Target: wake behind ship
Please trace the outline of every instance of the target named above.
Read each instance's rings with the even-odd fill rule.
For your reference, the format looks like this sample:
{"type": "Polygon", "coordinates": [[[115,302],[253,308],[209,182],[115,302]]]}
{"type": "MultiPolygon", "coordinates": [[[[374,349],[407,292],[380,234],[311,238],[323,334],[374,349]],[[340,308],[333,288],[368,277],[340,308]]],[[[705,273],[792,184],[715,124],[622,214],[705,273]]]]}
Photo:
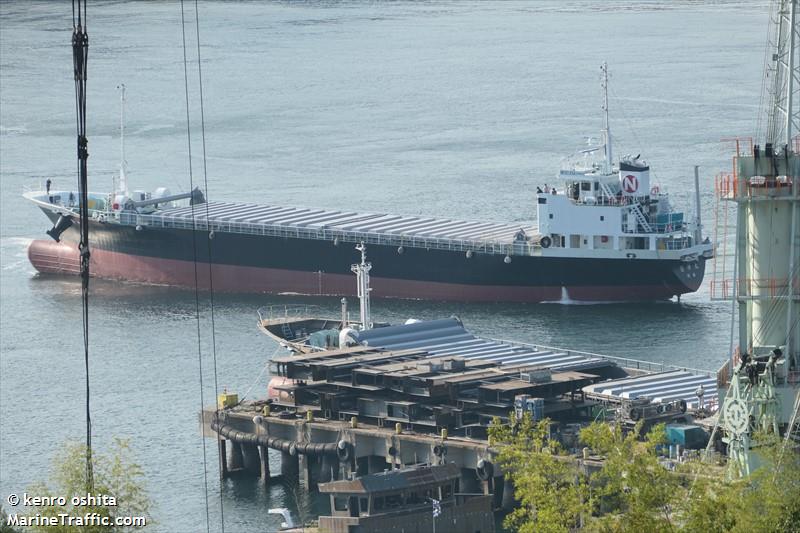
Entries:
{"type": "MultiPolygon", "coordinates": [[[[602,144],[584,149],[560,171],[561,188],[537,189],[538,226],[411,216],[231,202],[206,202],[201,190],[174,195],[162,187],[151,193],[127,190],[122,167],[119,190],[110,194],[90,193],[91,273],[97,277],[187,287],[199,286],[227,292],[288,293],[311,295],[353,295],[352,275],[348,266],[354,258],[353,244],[368,243],[373,264],[372,295],[378,297],[463,301],[628,301],[664,299],[698,290],[703,279],[706,260],[713,256],[713,245],[702,237],[699,216],[690,221],[670,207],[667,194],[650,185],[649,166],[637,157],[625,157],[613,166],[607,108],[602,144]]],[[[54,240],[35,240],[28,249],[30,261],[40,273],[78,274],[78,195],[68,190],[25,193],[50,219],[54,226],[47,232],[54,240]]]]}

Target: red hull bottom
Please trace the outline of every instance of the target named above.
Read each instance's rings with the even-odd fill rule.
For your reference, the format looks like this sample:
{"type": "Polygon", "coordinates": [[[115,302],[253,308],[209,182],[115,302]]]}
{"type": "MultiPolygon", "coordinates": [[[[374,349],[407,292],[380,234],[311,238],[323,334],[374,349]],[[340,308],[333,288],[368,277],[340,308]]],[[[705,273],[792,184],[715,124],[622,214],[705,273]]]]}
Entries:
{"type": "MultiPolygon", "coordinates": [[[[90,270],[92,275],[99,278],[192,288],[196,285],[207,291],[212,280],[214,291],[238,293],[296,293],[306,295],[355,295],[355,276],[349,275],[218,264],[213,265],[210,272],[207,264],[186,261],[132,255],[96,249],[92,251],[90,270]]],[[[625,301],[666,299],[683,292],[682,288],[665,285],[619,286],[586,286],[566,287],[566,294],[561,286],[483,286],[371,277],[372,295],[376,297],[454,301],[489,302],[505,301],[510,302],[609,301],[625,301]]],[[[30,262],[42,274],[77,275],[81,272],[77,247],[45,240],[34,240],[27,249],[30,262]]]]}

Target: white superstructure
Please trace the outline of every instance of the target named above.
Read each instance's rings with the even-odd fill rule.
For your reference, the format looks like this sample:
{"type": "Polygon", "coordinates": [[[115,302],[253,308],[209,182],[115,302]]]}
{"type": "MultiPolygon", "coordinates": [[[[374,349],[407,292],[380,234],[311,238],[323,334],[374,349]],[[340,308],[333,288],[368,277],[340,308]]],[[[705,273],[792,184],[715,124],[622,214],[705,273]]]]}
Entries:
{"type": "Polygon", "coordinates": [[[685,218],[684,213],[673,211],[667,194],[651,183],[649,165],[638,156],[623,156],[616,166],[612,158],[611,135],[608,117],[607,68],[603,63],[603,104],[604,120],[601,145],[591,145],[568,158],[559,173],[560,188],[546,186],[537,191],[538,226],[543,255],[557,255],[570,256],[587,254],[611,257],[680,259],[686,261],[692,261],[713,256],[713,245],[707,239],[703,242],[698,214],[691,221],[685,218]]]}

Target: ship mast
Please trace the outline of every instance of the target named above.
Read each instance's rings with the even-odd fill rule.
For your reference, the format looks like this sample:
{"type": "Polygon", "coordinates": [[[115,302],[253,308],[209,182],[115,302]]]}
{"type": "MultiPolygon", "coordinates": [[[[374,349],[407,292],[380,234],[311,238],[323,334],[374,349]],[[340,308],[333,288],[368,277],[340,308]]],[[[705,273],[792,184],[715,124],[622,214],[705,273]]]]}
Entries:
{"type": "Polygon", "coordinates": [[[354,247],[361,253],[361,263],[351,265],[351,271],[355,273],[357,277],[357,292],[360,304],[360,314],[361,330],[371,329],[373,325],[371,320],[370,297],[371,288],[369,286],[369,272],[372,267],[371,263],[366,261],[366,247],[363,241],[354,247]]]}
{"type": "Polygon", "coordinates": [[[128,187],[126,174],[127,162],[125,156],[125,148],[124,133],[125,119],[126,87],[123,83],[117,87],[120,91],[120,168],[119,175],[118,192],[124,195],[128,196],[128,187]]]}
{"type": "Polygon", "coordinates": [[[602,133],[603,135],[605,164],[604,165],[604,173],[607,175],[611,174],[613,170],[612,147],[609,119],[608,92],[608,72],[607,63],[603,62],[601,66],[602,79],[601,84],[603,91],[603,100],[602,109],[604,113],[604,121],[602,133]]]}

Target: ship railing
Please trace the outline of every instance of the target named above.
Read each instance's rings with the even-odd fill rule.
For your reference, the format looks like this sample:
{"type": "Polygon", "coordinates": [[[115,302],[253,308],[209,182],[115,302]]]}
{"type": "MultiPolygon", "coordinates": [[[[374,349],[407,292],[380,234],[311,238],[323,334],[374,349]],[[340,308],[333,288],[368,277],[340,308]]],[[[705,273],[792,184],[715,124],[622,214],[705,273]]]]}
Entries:
{"type": "Polygon", "coordinates": [[[668,364],[664,362],[655,362],[602,354],[585,351],[567,349],[539,344],[526,343],[499,339],[490,339],[506,344],[517,347],[532,349],[535,351],[547,351],[566,354],[568,356],[579,356],[589,359],[599,359],[611,362],[622,368],[638,370],[649,373],[653,373],[673,371],[685,371],[693,374],[716,378],[717,372],[684,366],[668,364]]]}
{"type": "Polygon", "coordinates": [[[215,231],[259,235],[283,238],[295,238],[327,240],[335,244],[342,242],[388,245],[401,247],[406,246],[421,248],[478,253],[524,256],[534,255],[540,247],[537,241],[532,240],[498,241],[488,239],[484,240],[473,240],[451,239],[398,234],[390,235],[383,233],[309,228],[286,225],[212,221],[211,224],[200,218],[190,219],[165,215],[145,215],[134,213],[122,213],[119,219],[121,224],[205,231],[215,231]]]}
{"type": "Polygon", "coordinates": [[[736,297],[744,299],[791,299],[800,300],[800,277],[792,276],[792,290],[790,290],[790,280],[788,276],[780,278],[758,278],[742,277],[735,280],[731,279],[715,280],[710,283],[711,299],[726,300],[736,297]]]}
{"type": "Polygon", "coordinates": [[[22,184],[22,193],[36,193],[40,192],[44,193],[46,190],[46,183],[49,178],[51,181],[51,191],[64,191],[75,190],[75,178],[67,176],[48,176],[43,177],[34,177],[26,178],[22,184]]]}
{"type": "Polygon", "coordinates": [[[794,188],[794,180],[792,176],[783,175],[768,179],[763,176],[753,176],[749,178],[741,178],[731,173],[720,173],[715,178],[715,193],[720,198],[730,200],[742,197],[762,197],[791,199],[800,193],[800,187],[795,193],[794,188]]]}
{"type": "MultiPolygon", "coordinates": [[[[738,137],[721,138],[721,142],[731,143],[733,144],[736,156],[747,156],[753,154],[754,142],[752,137],[738,137]]],[[[794,142],[795,146],[797,146],[797,137],[795,137],[794,142]]]]}
{"type": "Polygon", "coordinates": [[[277,304],[275,305],[264,306],[257,309],[259,320],[262,323],[267,320],[272,321],[282,319],[288,320],[293,319],[322,316],[323,312],[322,307],[311,305],[281,305],[277,304]]]}

